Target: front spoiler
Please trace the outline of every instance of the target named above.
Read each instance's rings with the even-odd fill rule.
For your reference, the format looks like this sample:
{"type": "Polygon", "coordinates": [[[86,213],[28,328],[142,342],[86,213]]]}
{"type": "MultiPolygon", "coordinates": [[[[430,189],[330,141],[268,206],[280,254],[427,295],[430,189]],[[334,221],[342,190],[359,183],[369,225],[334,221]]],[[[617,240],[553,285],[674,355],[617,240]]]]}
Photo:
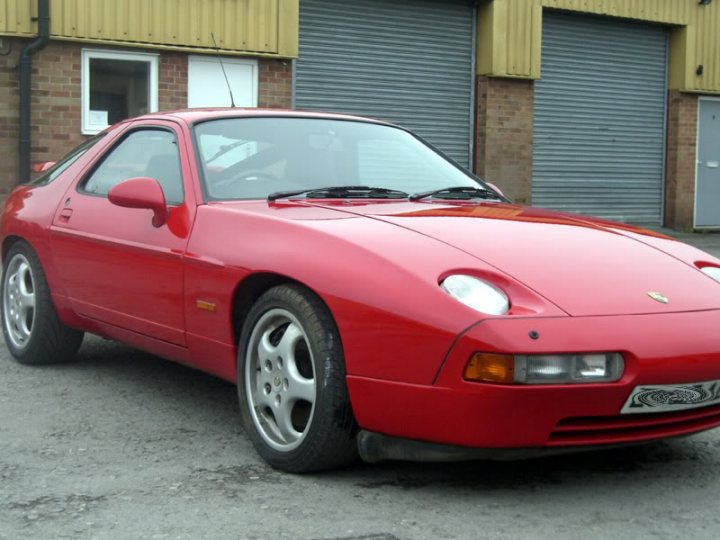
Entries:
{"type": "Polygon", "coordinates": [[[557,447],[511,448],[474,448],[434,443],[389,436],[369,431],[361,430],[357,436],[358,452],[362,460],[368,463],[375,463],[388,460],[419,462],[453,462],[483,460],[492,461],[515,461],[592,451],[605,450],[638,445],[652,441],[617,444],[592,445],[557,447]]]}

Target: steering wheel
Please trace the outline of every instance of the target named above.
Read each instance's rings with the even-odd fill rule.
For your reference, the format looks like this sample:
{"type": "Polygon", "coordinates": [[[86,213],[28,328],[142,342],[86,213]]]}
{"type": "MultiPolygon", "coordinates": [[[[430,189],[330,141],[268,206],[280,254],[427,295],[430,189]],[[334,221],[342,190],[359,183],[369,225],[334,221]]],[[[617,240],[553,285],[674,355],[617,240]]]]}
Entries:
{"type": "Polygon", "coordinates": [[[242,191],[246,182],[259,183],[271,182],[273,183],[281,181],[279,177],[266,171],[253,169],[242,171],[225,178],[219,179],[212,183],[212,186],[208,186],[213,195],[236,195],[238,191],[242,191]]]}
{"type": "Polygon", "coordinates": [[[267,181],[274,182],[281,181],[279,177],[273,174],[266,171],[260,170],[246,170],[248,171],[243,171],[236,175],[230,178],[234,181],[267,181]]]}

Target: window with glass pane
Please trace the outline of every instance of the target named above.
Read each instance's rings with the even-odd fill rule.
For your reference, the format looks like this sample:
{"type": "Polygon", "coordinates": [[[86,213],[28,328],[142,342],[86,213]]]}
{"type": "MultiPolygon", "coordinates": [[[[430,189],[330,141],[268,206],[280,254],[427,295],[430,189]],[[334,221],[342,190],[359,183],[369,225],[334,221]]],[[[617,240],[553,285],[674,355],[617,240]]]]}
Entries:
{"type": "Polygon", "coordinates": [[[84,192],[96,195],[106,195],[112,187],[125,180],[138,177],[149,177],[159,181],[168,204],[180,204],[184,198],[180,160],[176,139],[172,132],[159,129],[146,129],[132,132],[108,154],[87,180],[82,188],[84,192]]]}
{"type": "Polygon", "coordinates": [[[286,190],[317,189],[329,186],[356,186],[361,185],[399,190],[408,194],[455,186],[478,187],[477,180],[408,132],[394,127],[366,122],[309,118],[265,117],[215,119],[196,125],[195,130],[205,191],[211,200],[266,198],[269,193],[286,190]]]}
{"type": "Polygon", "coordinates": [[[142,53],[122,53],[111,51],[101,51],[83,50],[82,84],[83,88],[83,133],[94,133],[122,120],[157,110],[157,55],[142,53]]]}

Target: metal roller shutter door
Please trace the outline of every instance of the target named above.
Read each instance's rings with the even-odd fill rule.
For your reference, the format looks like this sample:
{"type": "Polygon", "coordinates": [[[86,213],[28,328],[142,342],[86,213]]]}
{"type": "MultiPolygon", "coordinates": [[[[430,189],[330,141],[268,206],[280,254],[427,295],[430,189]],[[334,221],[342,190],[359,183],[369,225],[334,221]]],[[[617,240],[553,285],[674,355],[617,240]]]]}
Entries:
{"type": "Polygon", "coordinates": [[[467,0],[312,0],[300,0],[300,56],[296,63],[295,86],[295,106],[300,109],[323,110],[363,115],[394,122],[414,130],[464,166],[468,166],[470,161],[472,94],[473,7],[467,0]]]}
{"type": "Polygon", "coordinates": [[[535,85],[534,124],[533,204],[634,223],[661,224],[662,217],[665,125],[667,34],[662,27],[615,20],[546,12],[543,18],[542,77],[535,85]]]}

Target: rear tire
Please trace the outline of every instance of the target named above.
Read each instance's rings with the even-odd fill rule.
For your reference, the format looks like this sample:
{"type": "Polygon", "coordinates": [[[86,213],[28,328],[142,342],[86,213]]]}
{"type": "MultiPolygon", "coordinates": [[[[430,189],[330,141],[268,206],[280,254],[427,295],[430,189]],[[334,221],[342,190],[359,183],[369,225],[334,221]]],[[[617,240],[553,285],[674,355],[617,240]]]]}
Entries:
{"type": "Polygon", "coordinates": [[[18,241],[9,250],[3,262],[3,273],[1,291],[0,313],[2,320],[2,329],[6,344],[11,354],[19,363],[27,365],[37,365],[63,363],[73,359],[82,342],[83,332],[68,327],[61,322],[54,307],[48,285],[38,257],[32,248],[24,242],[18,241]]]}
{"type": "Polygon", "coordinates": [[[243,425],[260,456],[274,467],[289,472],[302,473],[341,467],[357,459],[356,430],[346,386],[344,357],[336,325],[328,309],[320,299],[306,288],[296,285],[280,285],[264,293],[251,309],[244,324],[238,348],[238,391],[243,425]]]}

